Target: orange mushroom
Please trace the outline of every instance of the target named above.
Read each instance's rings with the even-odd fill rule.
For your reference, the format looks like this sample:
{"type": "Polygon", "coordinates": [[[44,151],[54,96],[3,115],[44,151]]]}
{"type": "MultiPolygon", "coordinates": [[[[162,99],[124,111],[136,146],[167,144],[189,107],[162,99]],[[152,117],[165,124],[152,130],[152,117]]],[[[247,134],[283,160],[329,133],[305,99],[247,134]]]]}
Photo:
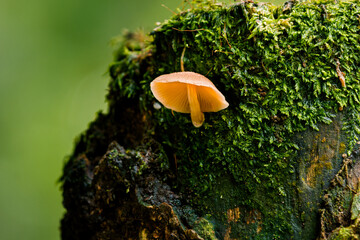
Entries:
{"type": "Polygon", "coordinates": [[[203,112],[216,112],[228,107],[228,103],[222,94],[208,78],[200,74],[192,72],[176,72],[174,73],[161,75],[152,81],[150,85],[152,92],[157,100],[161,102],[165,107],[181,113],[190,113],[192,122],[195,127],[200,127],[204,121],[204,116],[203,112]]]}

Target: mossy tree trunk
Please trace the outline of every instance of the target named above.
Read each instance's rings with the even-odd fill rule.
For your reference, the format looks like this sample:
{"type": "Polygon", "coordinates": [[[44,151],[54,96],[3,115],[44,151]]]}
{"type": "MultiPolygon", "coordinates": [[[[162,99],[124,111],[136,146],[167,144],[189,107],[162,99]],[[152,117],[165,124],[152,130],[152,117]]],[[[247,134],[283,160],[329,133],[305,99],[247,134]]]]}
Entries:
{"type": "Polygon", "coordinates": [[[360,7],[357,1],[336,2],[332,1],[286,2],[284,6],[276,7],[270,4],[248,2],[237,2],[228,6],[212,2],[190,5],[191,9],[181,12],[159,26],[149,35],[138,32],[125,34],[118,42],[115,58],[109,69],[111,79],[107,98],[109,105],[108,113],[99,113],[97,118],[79,138],[74,151],[65,165],[62,178],[65,213],[61,223],[62,239],[317,239],[360,239],[360,189],[359,181],[360,173],[358,137],[360,133],[360,44],[360,7]],[[162,74],[180,71],[180,61],[184,64],[185,70],[200,73],[207,76],[225,96],[230,105],[226,110],[205,115],[205,122],[201,128],[194,128],[189,115],[177,113],[158,105],[150,90],[150,81],[162,74]]]}

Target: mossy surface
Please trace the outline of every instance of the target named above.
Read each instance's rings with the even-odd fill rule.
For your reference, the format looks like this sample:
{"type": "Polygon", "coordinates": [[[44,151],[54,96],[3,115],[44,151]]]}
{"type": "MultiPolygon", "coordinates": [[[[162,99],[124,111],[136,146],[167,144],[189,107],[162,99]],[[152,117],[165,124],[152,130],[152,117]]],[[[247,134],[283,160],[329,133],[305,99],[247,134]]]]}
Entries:
{"type": "MultiPolygon", "coordinates": [[[[334,2],[330,1],[289,2],[279,8],[266,3],[240,2],[227,6],[208,1],[200,4],[193,4],[190,10],[180,12],[160,25],[148,36],[141,33],[126,33],[118,43],[114,61],[110,67],[111,79],[108,96],[110,115],[125,115],[124,106],[134,106],[138,121],[113,122],[114,125],[147,123],[140,132],[160,143],[159,150],[167,155],[163,155],[164,168],[169,167],[177,178],[169,185],[200,216],[206,216],[206,220],[198,222],[198,229],[210,229],[202,235],[212,240],[214,231],[217,238],[248,239],[311,239],[316,237],[317,199],[313,202],[300,199],[304,190],[317,187],[317,197],[338,169],[341,162],[340,152],[351,152],[360,133],[359,101],[360,97],[360,43],[360,7],[357,1],[334,2]],[[180,59],[185,48],[183,61],[186,71],[193,71],[207,76],[225,96],[230,105],[227,109],[216,113],[205,113],[205,122],[201,128],[194,128],[189,115],[177,113],[163,107],[159,109],[152,107],[157,102],[150,90],[150,82],[158,75],[180,71],[180,59]],[[324,125],[335,125],[339,129],[337,138],[324,132],[318,142],[336,141],[325,146],[336,150],[331,154],[304,159],[298,156],[304,148],[299,139],[305,131],[320,132],[324,125]],[[310,177],[305,189],[301,188],[301,166],[307,169],[310,177]],[[305,225],[309,220],[312,226],[305,225]],[[345,78],[345,85],[341,82],[345,78]]],[[[139,139],[130,137],[124,143],[138,143],[139,139]]],[[[125,129],[124,139],[133,132],[125,129]]],[[[121,139],[121,133],[114,136],[121,139]]]]}
{"type": "MultiPolygon", "coordinates": [[[[155,29],[152,34],[153,40],[148,46],[152,62],[149,70],[140,83],[120,73],[134,71],[130,55],[118,55],[119,62],[112,65],[120,68],[112,83],[119,95],[126,94],[130,98],[139,97],[144,111],[150,111],[156,137],[171,153],[170,160],[177,162],[178,183],[174,186],[181,192],[189,194],[189,202],[200,212],[213,214],[214,218],[226,223],[226,210],[242,206],[248,209],[256,209],[262,213],[262,231],[249,234],[248,228],[238,227],[233,237],[246,235],[249,239],[282,238],[294,234],[294,223],[288,220],[293,217],[294,207],[292,196],[296,196],[296,190],[293,186],[296,176],[298,146],[294,140],[295,134],[309,128],[319,130],[320,123],[331,124],[338,110],[346,109],[342,130],[346,132],[346,150],[350,152],[359,134],[359,73],[359,20],[360,8],[356,2],[312,1],[308,2],[288,4],[283,7],[276,7],[270,4],[242,2],[229,6],[208,3],[194,7],[190,11],[181,12],[155,29]],[[155,110],[152,106],[156,101],[150,92],[149,84],[158,75],[179,71],[181,54],[185,47],[184,63],[185,69],[206,75],[226,97],[230,105],[228,109],[217,113],[204,114],[206,118],[204,126],[198,129],[192,126],[188,115],[173,113],[168,109],[155,110]],[[337,67],[341,69],[346,80],[346,87],[342,87],[337,67]]],[[[322,173],[318,171],[313,178],[322,173]]]]}

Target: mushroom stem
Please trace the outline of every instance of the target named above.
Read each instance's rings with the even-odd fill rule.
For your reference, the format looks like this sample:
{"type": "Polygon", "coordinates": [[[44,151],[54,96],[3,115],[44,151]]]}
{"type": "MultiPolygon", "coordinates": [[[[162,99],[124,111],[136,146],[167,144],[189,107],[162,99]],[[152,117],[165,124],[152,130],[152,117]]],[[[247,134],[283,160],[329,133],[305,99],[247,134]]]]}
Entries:
{"type": "Polygon", "coordinates": [[[190,109],[191,118],[192,122],[195,127],[199,127],[203,124],[204,120],[204,115],[201,111],[200,106],[197,95],[196,87],[195,85],[187,84],[187,93],[190,109]]]}

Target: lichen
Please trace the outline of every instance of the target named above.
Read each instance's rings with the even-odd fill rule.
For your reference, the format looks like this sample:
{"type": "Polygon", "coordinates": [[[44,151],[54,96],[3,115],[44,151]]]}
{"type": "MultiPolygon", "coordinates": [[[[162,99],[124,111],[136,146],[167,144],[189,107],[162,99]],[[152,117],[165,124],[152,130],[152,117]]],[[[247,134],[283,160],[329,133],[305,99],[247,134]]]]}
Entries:
{"type": "MultiPolygon", "coordinates": [[[[342,115],[342,128],[348,139],[339,148],[350,153],[360,134],[360,83],[360,65],[359,24],[360,8],[357,1],[336,2],[325,0],[292,3],[279,7],[268,4],[246,1],[230,5],[218,4],[212,1],[194,5],[192,9],[180,12],[160,25],[148,36],[140,33],[124,35],[115,52],[115,60],[108,69],[112,78],[109,87],[108,99],[111,111],[116,111],[124,101],[129,100],[138,103],[144,122],[148,122],[147,132],[162,145],[170,166],[177,176],[177,180],[171,186],[182,194],[199,215],[210,214],[219,238],[224,237],[229,226],[233,226],[230,234],[231,238],[256,239],[289,239],[289,235],[296,239],[301,239],[301,224],[307,219],[297,212],[294,196],[299,193],[294,184],[299,163],[297,155],[300,148],[296,140],[297,135],[308,129],[318,131],[321,124],[332,124],[337,113],[342,115]],[[163,107],[159,109],[152,107],[156,102],[150,90],[150,81],[162,74],[180,71],[180,57],[185,48],[183,61],[186,71],[198,72],[208,77],[225,96],[230,105],[227,109],[220,112],[206,114],[206,121],[200,129],[193,128],[189,115],[177,113],[163,107]],[[227,210],[239,208],[253,209],[261,213],[261,226],[256,224],[251,228],[246,228],[246,221],[227,222],[227,210]],[[346,87],[341,82],[339,77],[346,79],[346,87]]],[[[332,169],[332,164],[327,156],[320,157],[311,177],[316,178],[323,168],[332,169]]]]}

